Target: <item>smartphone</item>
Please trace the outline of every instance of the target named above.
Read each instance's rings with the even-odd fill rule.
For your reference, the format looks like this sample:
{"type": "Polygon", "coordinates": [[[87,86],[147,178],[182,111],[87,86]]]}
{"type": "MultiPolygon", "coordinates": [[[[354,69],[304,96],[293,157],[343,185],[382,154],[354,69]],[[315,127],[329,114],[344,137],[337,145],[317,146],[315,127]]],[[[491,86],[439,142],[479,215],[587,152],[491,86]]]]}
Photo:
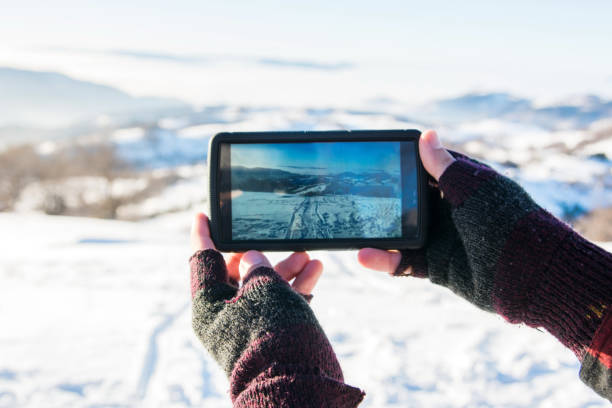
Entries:
{"type": "Polygon", "coordinates": [[[299,251],[319,249],[355,249],[365,247],[388,249],[420,248],[424,245],[428,223],[427,190],[428,179],[419,157],[418,144],[420,134],[419,130],[359,130],[353,131],[257,132],[219,133],[212,138],[209,145],[209,193],[211,237],[219,250],[238,252],[254,249],[262,251],[299,251]]]}

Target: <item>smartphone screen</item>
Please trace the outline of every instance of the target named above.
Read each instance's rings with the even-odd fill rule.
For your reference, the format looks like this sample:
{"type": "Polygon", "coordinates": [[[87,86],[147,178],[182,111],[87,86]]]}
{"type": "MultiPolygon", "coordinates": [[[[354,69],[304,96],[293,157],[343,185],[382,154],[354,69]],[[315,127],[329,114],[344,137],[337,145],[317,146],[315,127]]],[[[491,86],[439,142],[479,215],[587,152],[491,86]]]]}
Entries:
{"type": "Polygon", "coordinates": [[[220,151],[223,189],[227,192],[222,206],[223,218],[226,222],[223,235],[235,242],[250,241],[347,240],[398,239],[415,236],[418,225],[417,157],[415,141],[319,141],[313,142],[245,143],[220,143],[220,151]]]}

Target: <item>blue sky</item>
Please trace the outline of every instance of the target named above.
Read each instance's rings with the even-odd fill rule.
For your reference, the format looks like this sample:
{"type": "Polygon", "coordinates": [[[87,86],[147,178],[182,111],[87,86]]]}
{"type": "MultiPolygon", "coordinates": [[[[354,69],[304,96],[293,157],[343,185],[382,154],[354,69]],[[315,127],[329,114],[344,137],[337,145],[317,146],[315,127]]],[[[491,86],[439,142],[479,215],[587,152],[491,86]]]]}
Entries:
{"type": "Polygon", "coordinates": [[[551,98],[578,93],[596,93],[612,98],[612,54],[609,50],[612,36],[612,1],[519,1],[507,2],[477,1],[413,1],[383,0],[375,2],[360,0],[290,2],[278,0],[242,1],[91,1],[61,0],[50,2],[24,0],[3,5],[0,17],[0,65],[64,72],[75,77],[116,86],[134,94],[171,96],[197,102],[225,101],[247,103],[268,103],[276,101],[322,104],[340,100],[344,103],[380,96],[390,96],[408,101],[421,101],[473,91],[509,91],[520,96],[551,98]],[[251,63],[263,59],[296,63],[292,72],[281,65],[263,66],[251,63]],[[178,60],[155,60],[146,54],[176,55],[178,60]],[[323,67],[354,67],[334,72],[324,72],[323,67]]]}
{"type": "MultiPolygon", "coordinates": [[[[374,4],[363,0],[291,2],[279,0],[243,1],[179,1],[137,0],[129,2],[110,0],[104,2],[65,0],[50,2],[24,0],[3,5],[0,30],[4,42],[26,45],[59,45],[83,47],[128,48],[185,52],[209,51],[222,52],[231,50],[241,53],[293,56],[360,58],[365,54],[383,57],[396,56],[398,49],[414,50],[419,55],[440,55],[440,50],[455,55],[469,55],[487,53],[507,57],[555,57],[569,62],[575,57],[610,63],[612,58],[607,51],[612,33],[610,21],[612,3],[607,1],[518,1],[508,2],[472,1],[465,2],[380,0],[374,4]]],[[[579,60],[570,65],[579,66],[579,60]]],[[[411,58],[408,52],[403,58],[411,58]]]]}
{"type": "Polygon", "coordinates": [[[354,172],[377,171],[383,170],[399,176],[400,172],[400,165],[399,142],[327,142],[325,143],[297,143],[275,144],[234,144],[231,148],[231,158],[232,166],[278,168],[286,171],[304,174],[334,174],[349,171],[354,172]]]}

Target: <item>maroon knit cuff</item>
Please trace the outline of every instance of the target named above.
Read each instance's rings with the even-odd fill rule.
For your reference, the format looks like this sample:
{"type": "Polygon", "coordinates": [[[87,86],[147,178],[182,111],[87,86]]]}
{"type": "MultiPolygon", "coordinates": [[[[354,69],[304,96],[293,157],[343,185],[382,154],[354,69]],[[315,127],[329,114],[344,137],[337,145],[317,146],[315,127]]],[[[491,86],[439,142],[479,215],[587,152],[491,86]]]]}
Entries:
{"type": "Polygon", "coordinates": [[[293,367],[292,374],[319,374],[338,381],[343,381],[343,374],[335,354],[329,342],[319,326],[308,324],[299,324],[288,328],[278,329],[252,341],[235,364],[230,377],[231,388],[230,392],[233,400],[246,389],[250,383],[272,366],[293,367]]]}
{"type": "Polygon", "coordinates": [[[575,232],[571,232],[567,239],[563,241],[552,259],[548,276],[544,284],[540,285],[536,294],[542,301],[541,310],[533,310],[534,319],[543,314],[548,303],[550,308],[556,303],[557,318],[548,330],[560,339],[582,359],[585,349],[593,340],[595,332],[600,326],[607,310],[612,306],[612,255],[601,248],[583,238],[575,232]]]}
{"type": "Polygon", "coordinates": [[[444,198],[448,200],[453,207],[458,207],[479,188],[481,184],[497,176],[497,173],[492,169],[482,164],[470,160],[464,157],[458,157],[445,171],[439,179],[439,186],[444,195],[444,198]]]}
{"type": "Polygon", "coordinates": [[[518,323],[522,322],[533,327],[544,327],[582,360],[585,349],[591,342],[606,308],[610,306],[612,299],[612,255],[581,237],[564,224],[543,210],[537,210],[518,222],[505,247],[496,272],[494,300],[495,309],[511,322],[518,323]],[[516,265],[522,265],[521,273],[516,273],[516,265]]]}
{"type": "Polygon", "coordinates": [[[316,375],[302,375],[289,378],[278,376],[265,381],[258,382],[246,389],[234,402],[233,407],[238,408],[292,407],[309,408],[321,407],[354,408],[360,404],[365,396],[365,392],[359,389],[338,381],[316,375]]]}
{"type": "Polygon", "coordinates": [[[363,398],[364,393],[360,390],[345,384],[340,366],[331,345],[318,325],[300,324],[267,333],[251,342],[234,366],[230,378],[230,393],[234,406],[249,407],[283,406],[300,407],[322,406],[355,407],[363,398]]]}

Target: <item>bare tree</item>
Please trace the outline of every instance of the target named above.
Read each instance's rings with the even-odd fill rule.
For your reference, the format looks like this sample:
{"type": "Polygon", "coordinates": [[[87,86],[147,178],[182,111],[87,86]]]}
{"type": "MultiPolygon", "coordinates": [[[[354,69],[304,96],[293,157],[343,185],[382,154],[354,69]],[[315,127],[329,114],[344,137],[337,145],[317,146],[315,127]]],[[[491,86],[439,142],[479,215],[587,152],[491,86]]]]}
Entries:
{"type": "Polygon", "coordinates": [[[39,180],[43,171],[40,165],[39,156],[31,145],[22,145],[7,149],[0,154],[0,211],[7,211],[13,208],[21,192],[29,182],[39,180]]]}

